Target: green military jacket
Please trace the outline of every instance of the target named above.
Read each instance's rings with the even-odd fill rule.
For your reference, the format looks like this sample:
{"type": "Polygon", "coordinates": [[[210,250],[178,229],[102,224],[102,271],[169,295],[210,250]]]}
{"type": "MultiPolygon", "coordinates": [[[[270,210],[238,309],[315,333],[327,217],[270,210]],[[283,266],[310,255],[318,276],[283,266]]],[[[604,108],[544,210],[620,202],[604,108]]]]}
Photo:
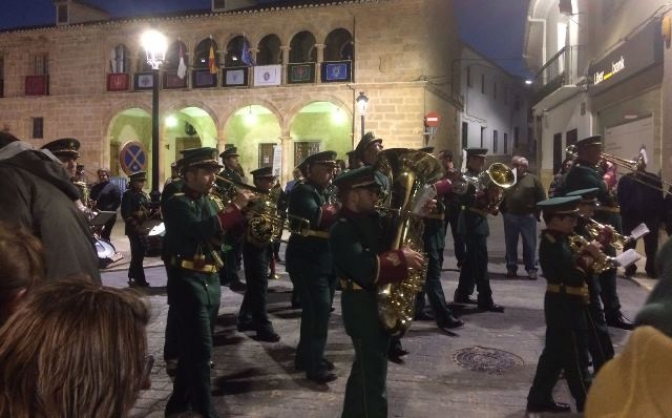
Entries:
{"type": "Polygon", "coordinates": [[[164,210],[165,205],[168,200],[176,193],[180,192],[183,189],[184,181],[180,178],[172,181],[166,184],[161,194],[160,203],[161,209],[164,210]]]}
{"type": "Polygon", "coordinates": [[[123,193],[120,212],[122,217],[126,223],[125,230],[126,235],[133,234],[138,234],[140,225],[144,220],[146,220],[149,213],[149,204],[150,200],[148,194],[141,190],[137,191],[130,188],[123,193]],[[134,215],[134,212],[142,211],[145,211],[145,217],[139,217],[134,215]]]}
{"type": "MultiPolygon", "coordinates": [[[[290,191],[288,203],[288,214],[309,220],[311,230],[327,232],[336,219],[336,207],[327,204],[328,194],[326,190],[311,182],[307,181],[298,184],[290,191]]],[[[297,272],[324,274],[330,274],[332,270],[332,260],[326,237],[304,236],[294,233],[290,236],[286,252],[286,267],[288,272],[292,273],[297,272]]]]}
{"type": "Polygon", "coordinates": [[[611,194],[599,168],[579,159],[578,159],[566,175],[564,182],[564,189],[565,193],[583,189],[598,188],[599,190],[597,197],[601,207],[605,210],[599,210],[595,212],[595,219],[601,222],[614,226],[618,233],[622,232],[621,218],[619,213],[608,211],[609,208],[618,208],[618,203],[614,195],[611,194]]]}
{"type": "MultiPolygon", "coordinates": [[[[471,234],[479,236],[489,236],[489,227],[486,213],[480,210],[476,188],[473,184],[468,184],[466,193],[459,195],[459,202],[462,208],[458,220],[458,234],[465,235],[471,234]],[[470,210],[475,208],[476,211],[470,210]]],[[[475,176],[479,173],[471,172],[466,173],[471,176],[475,176]]]]}
{"type": "Polygon", "coordinates": [[[568,235],[552,230],[543,230],[541,236],[541,240],[539,248],[539,262],[545,278],[551,284],[563,284],[567,286],[578,287],[582,287],[586,282],[586,274],[582,269],[577,266],[577,257],[570,248],[568,235]]]}
{"type": "Polygon", "coordinates": [[[343,207],[340,212],[338,221],[331,228],[329,240],[330,249],[333,256],[334,269],[339,278],[353,281],[362,288],[372,290],[382,277],[385,282],[405,278],[407,274],[407,267],[403,257],[398,250],[389,250],[389,246],[392,239],[391,234],[395,231],[387,224],[388,219],[377,212],[365,214],[354,213],[343,207]]]}

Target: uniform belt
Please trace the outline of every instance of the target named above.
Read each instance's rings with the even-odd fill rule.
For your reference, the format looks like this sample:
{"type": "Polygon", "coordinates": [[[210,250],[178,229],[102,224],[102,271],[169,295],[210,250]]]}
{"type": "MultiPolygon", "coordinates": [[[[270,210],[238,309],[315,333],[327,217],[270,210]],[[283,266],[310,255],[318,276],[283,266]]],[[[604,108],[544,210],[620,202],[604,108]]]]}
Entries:
{"type": "Polygon", "coordinates": [[[305,236],[309,236],[318,238],[327,239],[329,238],[329,232],[325,231],[313,230],[308,230],[302,230],[299,235],[305,236]]]}
{"type": "Polygon", "coordinates": [[[580,287],[576,286],[567,286],[563,284],[557,284],[547,283],[547,292],[565,294],[583,297],[587,299],[589,296],[589,291],[587,285],[585,285],[580,287]]]}
{"type": "Polygon", "coordinates": [[[351,280],[341,278],[340,280],[341,288],[345,290],[364,290],[363,288],[353,281],[351,280]]]}
{"type": "Polygon", "coordinates": [[[468,207],[467,209],[472,212],[476,213],[484,217],[487,217],[488,214],[489,213],[483,210],[472,207],[468,207]]]}
{"type": "Polygon", "coordinates": [[[598,206],[593,210],[597,211],[615,213],[620,213],[620,207],[616,206],[617,207],[607,206],[598,206]]]}
{"type": "Polygon", "coordinates": [[[425,219],[436,220],[444,220],[444,214],[429,214],[424,217],[425,219]]]}
{"type": "Polygon", "coordinates": [[[193,260],[181,259],[172,256],[171,260],[171,264],[180,268],[190,270],[196,271],[204,273],[217,273],[219,270],[216,265],[212,264],[204,264],[198,267],[195,264],[193,260]]]}

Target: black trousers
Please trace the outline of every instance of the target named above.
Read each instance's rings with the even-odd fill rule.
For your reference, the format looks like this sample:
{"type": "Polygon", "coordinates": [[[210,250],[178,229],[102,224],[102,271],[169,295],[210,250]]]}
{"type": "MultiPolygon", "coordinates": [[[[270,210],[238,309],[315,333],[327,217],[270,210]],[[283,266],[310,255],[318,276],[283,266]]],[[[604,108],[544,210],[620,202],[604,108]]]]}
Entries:
{"type": "MultiPolygon", "coordinates": [[[[464,238],[462,235],[457,232],[459,216],[459,211],[450,212],[444,221],[444,237],[447,236],[448,225],[450,229],[453,240],[454,248],[454,253],[457,260],[457,267],[460,268],[464,263],[466,256],[466,252],[464,238]]],[[[443,265],[443,255],[441,252],[441,265],[443,265]]]]}
{"type": "Polygon", "coordinates": [[[587,281],[590,295],[588,309],[589,318],[588,327],[588,348],[593,364],[593,370],[595,375],[605,363],[614,357],[614,350],[612,341],[608,331],[605,315],[600,297],[601,289],[599,277],[593,274],[588,276],[587,281]]]}
{"type": "Polygon", "coordinates": [[[471,234],[467,234],[465,237],[466,255],[465,262],[460,272],[458,287],[455,293],[458,296],[470,296],[473,292],[475,286],[478,291],[478,301],[479,305],[487,305],[492,303],[492,291],[490,286],[488,268],[487,236],[471,234]]]}
{"type": "Polygon", "coordinates": [[[139,284],[146,284],[145,274],[143,264],[146,249],[144,243],[139,234],[129,234],[128,237],[130,243],[131,257],[128,272],[128,278],[133,280],[139,284]]]}
{"type": "MultiPolygon", "coordinates": [[[[661,221],[659,217],[655,216],[650,216],[645,219],[623,216],[623,231],[625,235],[630,235],[639,224],[644,223],[649,228],[650,232],[642,238],[644,243],[646,262],[645,269],[647,276],[654,278],[658,277],[658,272],[655,271],[655,259],[658,249],[658,233],[661,221]]],[[[633,275],[637,271],[637,267],[634,263],[626,268],[626,274],[633,275]]],[[[625,245],[624,250],[632,248],[636,248],[636,243],[625,245]]]]}
{"type": "Polygon", "coordinates": [[[243,257],[245,276],[247,286],[238,316],[238,320],[239,324],[250,323],[256,328],[257,332],[273,332],[273,328],[267,312],[267,295],[269,275],[269,266],[272,250],[272,243],[263,248],[260,248],[246,241],[243,245],[243,257]]]}
{"type": "Polygon", "coordinates": [[[105,223],[101,229],[101,238],[109,242],[110,242],[111,233],[114,226],[117,220],[117,216],[116,214],[105,223]]]}
{"type": "Polygon", "coordinates": [[[428,262],[424,288],[416,297],[415,310],[416,314],[424,310],[425,302],[425,293],[428,299],[438,326],[443,326],[450,315],[452,315],[452,311],[447,306],[441,282],[441,265],[443,248],[435,244],[434,239],[425,239],[424,251],[427,256],[428,262]]]}

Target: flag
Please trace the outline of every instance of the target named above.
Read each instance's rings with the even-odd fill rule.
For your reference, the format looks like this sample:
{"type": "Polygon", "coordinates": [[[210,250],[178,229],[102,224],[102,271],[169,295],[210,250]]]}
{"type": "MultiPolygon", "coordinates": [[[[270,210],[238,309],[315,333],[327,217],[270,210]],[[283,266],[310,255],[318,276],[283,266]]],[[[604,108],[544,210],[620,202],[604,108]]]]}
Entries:
{"type": "Polygon", "coordinates": [[[255,65],[254,59],[252,55],[248,41],[244,38],[241,56],[241,60],[244,64],[248,66],[252,66],[255,65]]]}
{"type": "Polygon", "coordinates": [[[210,73],[211,74],[217,74],[218,70],[218,68],[215,61],[215,54],[214,49],[212,44],[211,44],[210,48],[208,65],[210,73]]]}
{"type": "Polygon", "coordinates": [[[282,65],[268,65],[266,66],[254,66],[254,86],[272,86],[281,84],[282,72],[282,65]]]}
{"type": "Polygon", "coordinates": [[[177,70],[177,75],[180,79],[184,79],[186,75],[187,69],[187,68],[184,57],[184,52],[182,46],[182,44],[180,44],[179,49],[179,64],[177,70]]]}

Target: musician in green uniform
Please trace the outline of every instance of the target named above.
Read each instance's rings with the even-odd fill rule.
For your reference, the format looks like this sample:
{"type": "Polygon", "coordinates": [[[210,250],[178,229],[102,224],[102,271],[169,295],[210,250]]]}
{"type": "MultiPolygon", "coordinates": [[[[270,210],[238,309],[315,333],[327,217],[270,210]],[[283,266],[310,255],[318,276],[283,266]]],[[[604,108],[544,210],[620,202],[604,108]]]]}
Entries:
{"type": "Polygon", "coordinates": [[[386,378],[387,372],[387,355],[391,339],[390,335],[381,325],[378,314],[376,290],[377,285],[397,282],[405,279],[409,268],[420,268],[423,262],[422,255],[407,248],[389,251],[386,247],[391,240],[389,235],[395,232],[385,226],[382,217],[375,209],[384,180],[383,176],[371,166],[351,170],[337,178],[335,182],[339,189],[342,203],[338,222],[332,227],[329,241],[334,260],[334,266],[342,285],[342,312],[345,329],[352,340],[355,351],[355,357],[347,383],[343,407],[342,418],[387,418],[386,378]]]}
{"type": "Polygon", "coordinates": [[[328,203],[327,187],[331,182],[335,166],[336,151],[325,151],[307,157],[301,165],[307,179],[293,188],[289,196],[288,207],[288,214],[309,220],[310,228],[305,236],[294,233],[290,236],[286,251],[286,269],[299,291],[302,309],[300,335],[295,358],[295,367],[299,370],[305,370],[308,379],[318,383],[326,383],[336,379],[336,375],[330,372],[334,364],[324,358],[324,353],[327,339],[329,319],[336,279],[333,273],[332,259],[328,246],[328,230],[336,219],[337,207],[328,203]]]}
{"type": "MultiPolygon", "coordinates": [[[[437,205],[431,212],[424,217],[423,250],[427,257],[427,271],[423,290],[416,295],[415,314],[415,320],[435,320],[439,329],[450,336],[455,335],[450,329],[461,327],[464,323],[455,317],[451,309],[447,306],[441,282],[441,267],[443,259],[442,255],[445,247],[445,230],[443,225],[445,208],[443,204],[443,197],[452,192],[452,182],[446,178],[434,183],[437,205]],[[424,312],[425,302],[425,294],[429,300],[433,315],[431,316],[424,312]]],[[[432,154],[434,147],[426,147],[419,150],[432,154]]]]}
{"type": "MultiPolygon", "coordinates": [[[[255,330],[257,341],[276,342],[280,340],[280,336],[275,333],[267,312],[267,295],[270,265],[273,251],[273,243],[260,240],[248,226],[243,245],[243,257],[246,285],[246,289],[237,320],[237,327],[239,331],[255,330]]],[[[270,192],[275,178],[272,172],[272,166],[250,171],[253,178],[254,186],[263,191],[270,192]]]]}
{"type": "Polygon", "coordinates": [[[166,416],[192,411],[208,418],[217,416],[212,403],[210,375],[212,348],[212,328],[217,315],[221,295],[218,274],[221,263],[214,240],[225,231],[241,227],[245,221],[241,211],[248,203],[253,192],[240,190],[226,208],[219,211],[207,196],[214,184],[216,172],[221,168],[217,160],[217,149],[207,147],[184,150],[182,162],[184,185],[182,192],[172,196],[165,204],[164,216],[166,231],[164,240],[165,252],[171,270],[168,283],[168,296],[178,329],[179,360],[177,373],[171,396],[166,407],[166,416]]]}
{"type": "Polygon", "coordinates": [[[146,249],[142,237],[141,224],[150,218],[151,214],[149,205],[150,201],[149,197],[143,189],[146,181],[146,171],[139,171],[129,176],[129,182],[128,189],[123,193],[120,213],[125,223],[125,233],[128,237],[130,243],[131,257],[128,272],[129,285],[145,287],[150,286],[146,280],[143,264],[146,249]]]}
{"type": "MultiPolygon", "coordinates": [[[[607,361],[613,358],[615,353],[612,341],[610,337],[600,296],[600,287],[599,275],[588,270],[586,273],[586,280],[589,292],[589,300],[588,311],[590,320],[588,324],[589,330],[588,347],[592,361],[594,374],[596,374],[607,361]]],[[[597,196],[599,192],[599,188],[586,189],[576,190],[567,194],[568,197],[572,197],[577,196],[581,198],[578,206],[579,212],[579,217],[574,232],[582,236],[588,241],[592,241],[592,237],[588,232],[587,228],[591,218],[593,217],[595,208],[597,204],[597,196]]],[[[601,240],[599,243],[605,247],[610,244],[601,240]]]]}
{"type": "MultiPolygon", "coordinates": [[[[602,155],[602,147],[601,136],[595,135],[582,140],[576,143],[577,153],[576,160],[564,179],[564,189],[566,193],[582,189],[597,187],[599,191],[597,197],[600,204],[595,211],[595,220],[601,223],[611,225],[618,233],[622,231],[621,225],[620,210],[616,198],[610,191],[603,178],[603,174],[598,166],[602,155]]],[[[601,293],[607,324],[611,326],[629,330],[633,327],[631,321],[623,315],[616,285],[617,269],[610,269],[600,274],[601,293]]],[[[604,252],[610,256],[615,256],[615,249],[607,247],[604,252]]]]}
{"type": "Polygon", "coordinates": [[[591,380],[588,368],[588,327],[587,322],[588,290],[586,271],[599,253],[599,248],[593,244],[588,245],[580,251],[573,251],[570,247],[570,236],[577,224],[579,197],[556,197],[538,203],[538,208],[542,209],[546,228],[542,231],[539,252],[539,262],[545,278],[548,282],[544,303],[546,328],[545,346],[539,360],[533,383],[528,395],[526,408],[528,413],[556,412],[568,412],[570,408],[568,404],[557,403],[553,400],[552,391],[563,369],[569,389],[576,403],[577,410],[582,412],[591,380]]]}
{"type": "MultiPolygon", "coordinates": [[[[236,234],[226,234],[224,238],[224,248],[223,257],[225,264],[223,268],[220,272],[220,281],[222,285],[227,285],[234,291],[245,291],[245,284],[241,282],[237,272],[240,270],[242,251],[242,237],[236,234]]],[[[242,183],[242,179],[238,172],[239,168],[237,147],[229,147],[219,155],[224,165],[223,169],[219,172],[219,176],[237,183],[242,183]]],[[[232,186],[231,184],[220,180],[216,180],[217,186],[228,193],[232,186]]]]}
{"type": "MultiPolygon", "coordinates": [[[[494,303],[489,279],[488,268],[487,238],[489,234],[488,215],[493,213],[493,208],[488,208],[491,190],[480,190],[480,186],[471,181],[467,181],[459,198],[462,207],[458,224],[458,232],[464,239],[466,251],[465,260],[460,272],[459,283],[454,295],[454,302],[459,303],[476,303],[480,309],[495,312],[503,312],[505,308],[494,303]],[[474,290],[474,285],[478,291],[478,299],[474,300],[470,297],[474,290]]],[[[467,148],[466,153],[466,172],[463,177],[477,179],[484,169],[485,157],[488,150],[484,148],[467,148]]]]}

